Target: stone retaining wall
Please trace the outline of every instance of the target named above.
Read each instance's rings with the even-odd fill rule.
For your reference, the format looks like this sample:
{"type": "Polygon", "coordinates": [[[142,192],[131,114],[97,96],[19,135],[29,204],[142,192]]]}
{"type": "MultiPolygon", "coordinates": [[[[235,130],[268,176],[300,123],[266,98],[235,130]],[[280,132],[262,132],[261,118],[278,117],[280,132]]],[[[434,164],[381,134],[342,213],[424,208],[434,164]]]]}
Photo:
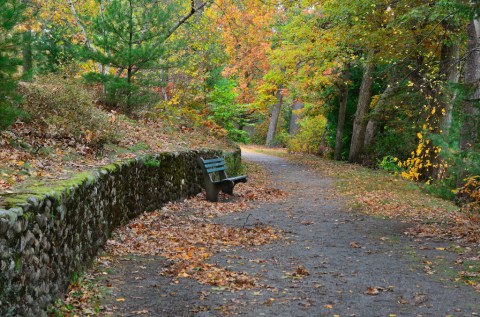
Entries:
{"type": "MultiPolygon", "coordinates": [[[[219,156],[219,151],[190,151],[192,152],[166,153],[149,156],[107,166],[91,173],[84,173],[78,176],[74,182],[63,188],[50,189],[45,193],[12,199],[12,208],[5,210],[0,208],[0,316],[46,316],[46,309],[55,299],[63,295],[71,279],[89,265],[99,249],[103,246],[114,229],[143,212],[160,208],[166,202],[179,200],[197,194],[203,185],[202,175],[197,165],[198,156],[219,156]]],[[[240,150],[225,154],[230,169],[238,171],[240,167],[240,150]]]]}

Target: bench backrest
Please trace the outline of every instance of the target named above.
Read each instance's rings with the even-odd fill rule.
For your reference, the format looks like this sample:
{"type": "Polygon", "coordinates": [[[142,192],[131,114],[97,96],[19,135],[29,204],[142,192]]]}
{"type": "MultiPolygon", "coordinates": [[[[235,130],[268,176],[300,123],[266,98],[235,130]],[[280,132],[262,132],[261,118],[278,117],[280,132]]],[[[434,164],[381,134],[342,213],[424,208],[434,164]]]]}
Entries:
{"type": "Polygon", "coordinates": [[[209,174],[210,177],[213,181],[211,173],[212,174],[217,175],[219,176],[213,178],[216,178],[223,179],[227,178],[226,171],[226,166],[224,158],[220,157],[217,158],[207,159],[200,158],[201,164],[203,165],[202,168],[205,172],[209,174]]]}

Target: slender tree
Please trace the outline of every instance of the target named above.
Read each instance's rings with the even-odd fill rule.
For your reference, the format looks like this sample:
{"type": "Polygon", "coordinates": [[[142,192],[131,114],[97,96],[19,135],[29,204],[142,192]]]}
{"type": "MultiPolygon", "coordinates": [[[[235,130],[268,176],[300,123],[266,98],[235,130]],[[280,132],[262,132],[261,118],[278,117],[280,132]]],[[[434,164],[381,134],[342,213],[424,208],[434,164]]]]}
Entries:
{"type": "Polygon", "coordinates": [[[373,75],[376,65],[373,59],[374,53],[370,52],[367,58],[364,68],[364,72],[360,89],[358,102],[354,120],[353,131],[349,156],[349,162],[354,163],[361,163],[361,155],[363,151],[366,129],[368,123],[366,115],[367,115],[371,100],[373,80],[373,75]]]}
{"type": "Polygon", "coordinates": [[[266,146],[271,147],[274,145],[274,141],[278,122],[281,111],[283,104],[283,97],[282,88],[278,88],[276,94],[275,94],[277,101],[274,105],[272,109],[272,112],[270,118],[269,124],[266,141],[266,146]]]}
{"type": "MultiPolygon", "coordinates": [[[[480,101],[480,18],[476,17],[469,24],[467,28],[467,35],[468,39],[467,48],[467,53],[465,67],[465,84],[467,91],[467,96],[462,104],[462,120],[460,144],[460,149],[464,155],[478,146],[480,123],[480,111],[479,107],[480,101]]],[[[465,171],[459,175],[458,184],[463,185],[463,179],[467,173],[467,171],[465,171]]],[[[468,169],[468,165],[464,167],[468,169]]]]}
{"type": "Polygon", "coordinates": [[[342,147],[343,143],[344,128],[345,124],[346,114],[349,92],[349,86],[348,84],[350,76],[350,62],[346,62],[344,67],[342,76],[341,81],[339,84],[339,111],[337,125],[335,145],[334,158],[336,160],[341,160],[342,147]]]}

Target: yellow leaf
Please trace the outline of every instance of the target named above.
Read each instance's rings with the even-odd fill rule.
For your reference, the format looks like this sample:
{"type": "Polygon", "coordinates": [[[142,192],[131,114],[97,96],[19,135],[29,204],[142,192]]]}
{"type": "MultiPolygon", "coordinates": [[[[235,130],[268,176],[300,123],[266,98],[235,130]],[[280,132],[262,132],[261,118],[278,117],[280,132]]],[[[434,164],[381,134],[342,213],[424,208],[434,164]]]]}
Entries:
{"type": "Polygon", "coordinates": [[[442,247],[437,247],[436,250],[443,251],[446,249],[442,247]]]}
{"type": "Polygon", "coordinates": [[[116,301],[119,302],[125,302],[125,298],[117,298],[116,301]]]}

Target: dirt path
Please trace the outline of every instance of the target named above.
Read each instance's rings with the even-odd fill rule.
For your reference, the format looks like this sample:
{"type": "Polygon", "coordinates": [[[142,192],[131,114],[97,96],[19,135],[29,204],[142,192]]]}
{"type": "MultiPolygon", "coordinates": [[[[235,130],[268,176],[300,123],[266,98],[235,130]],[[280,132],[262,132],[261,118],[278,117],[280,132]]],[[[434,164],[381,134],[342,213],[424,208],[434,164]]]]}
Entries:
{"type": "Polygon", "coordinates": [[[284,230],[285,238],[274,243],[254,248],[233,248],[226,252],[217,253],[209,260],[235,271],[244,271],[257,278],[262,286],[256,289],[235,291],[200,284],[193,279],[181,278],[177,282],[158,274],[167,262],[159,257],[124,257],[112,266],[101,283],[111,286],[112,293],[106,300],[107,306],[112,308],[104,315],[125,316],[219,316],[227,315],[260,316],[476,316],[480,313],[480,296],[469,287],[453,281],[456,272],[451,268],[454,255],[442,250],[449,245],[443,242],[413,240],[402,234],[409,224],[375,218],[347,211],[344,204],[332,191],[332,180],[280,158],[244,151],[244,159],[263,165],[271,174],[274,185],[292,194],[285,201],[261,205],[254,209],[215,218],[215,222],[237,227],[261,224],[284,230]],[[430,262],[441,263],[432,268],[430,262]]]}

